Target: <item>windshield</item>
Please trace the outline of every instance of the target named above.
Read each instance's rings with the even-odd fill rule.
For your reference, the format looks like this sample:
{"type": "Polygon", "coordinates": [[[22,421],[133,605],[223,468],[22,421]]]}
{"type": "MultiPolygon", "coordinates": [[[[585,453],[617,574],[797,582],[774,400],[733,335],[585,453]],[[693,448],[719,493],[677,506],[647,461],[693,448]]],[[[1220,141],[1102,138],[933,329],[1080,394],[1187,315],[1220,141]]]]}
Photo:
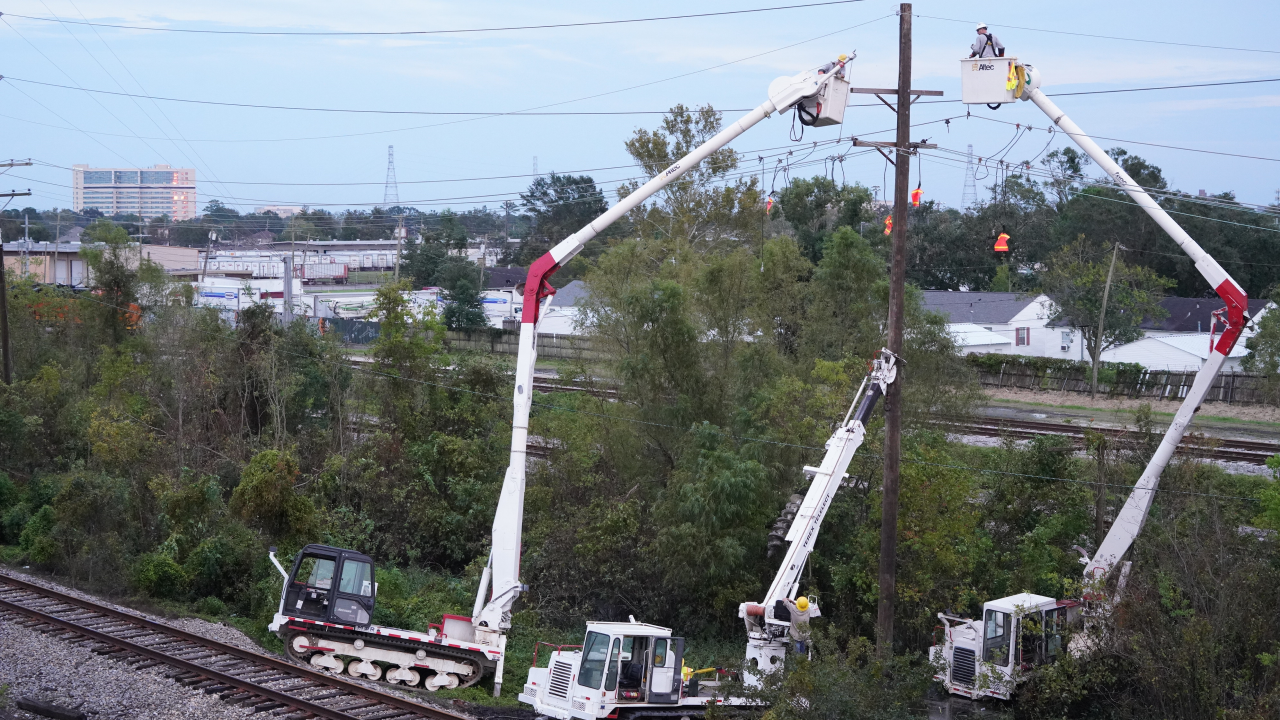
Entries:
{"type": "Polygon", "coordinates": [[[599,689],[602,681],[609,648],[609,636],[595,632],[589,632],[584,646],[583,659],[580,669],[578,680],[579,685],[593,689],[599,689]]]}

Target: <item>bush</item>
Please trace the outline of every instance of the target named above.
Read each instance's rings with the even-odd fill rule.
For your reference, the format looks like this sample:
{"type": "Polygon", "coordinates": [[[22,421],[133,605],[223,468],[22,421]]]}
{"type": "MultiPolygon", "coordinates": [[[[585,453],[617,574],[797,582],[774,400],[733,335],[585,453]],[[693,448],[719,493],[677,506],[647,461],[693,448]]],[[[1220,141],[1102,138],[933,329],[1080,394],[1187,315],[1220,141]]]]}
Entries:
{"type": "Polygon", "coordinates": [[[6,510],[11,506],[19,502],[20,497],[20,493],[7,474],[0,473],[0,510],[6,510]]]}
{"type": "Polygon", "coordinates": [[[138,558],[134,568],[134,582],[137,587],[150,595],[160,598],[177,598],[186,593],[187,577],[182,567],[170,556],[159,553],[148,553],[138,558]]]}
{"type": "Polygon", "coordinates": [[[315,509],[310,500],[298,494],[294,487],[300,473],[295,459],[287,453],[271,450],[258,453],[242,471],[241,481],[232,493],[231,510],[242,518],[276,538],[307,536],[315,531],[315,509]]]}
{"type": "Polygon", "coordinates": [[[11,507],[0,516],[0,540],[9,544],[17,543],[25,526],[31,517],[31,507],[25,503],[17,503],[11,507]]]}
{"type": "Polygon", "coordinates": [[[252,582],[254,559],[260,549],[259,544],[248,529],[238,524],[230,524],[219,533],[203,541],[189,553],[184,563],[184,570],[193,593],[198,596],[211,596],[229,600],[234,598],[252,582]]]}
{"type": "Polygon", "coordinates": [[[227,614],[227,605],[221,600],[215,597],[209,596],[203,598],[196,602],[195,607],[196,612],[204,615],[217,617],[227,614]]]}
{"type": "Polygon", "coordinates": [[[19,545],[27,555],[30,562],[37,565],[47,565],[53,563],[58,557],[58,547],[51,535],[56,523],[55,512],[51,506],[45,505],[28,520],[19,538],[19,545]]]}

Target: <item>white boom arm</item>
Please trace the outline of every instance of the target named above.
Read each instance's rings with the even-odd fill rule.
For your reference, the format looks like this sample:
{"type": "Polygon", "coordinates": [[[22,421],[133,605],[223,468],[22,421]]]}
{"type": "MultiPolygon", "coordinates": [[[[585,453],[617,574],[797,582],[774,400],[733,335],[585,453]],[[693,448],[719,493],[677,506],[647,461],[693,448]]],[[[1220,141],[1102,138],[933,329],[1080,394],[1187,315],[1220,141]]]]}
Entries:
{"type": "MultiPolygon", "coordinates": [[[[472,621],[478,637],[499,634],[498,642],[505,647],[505,630],[510,627],[510,611],[519,593],[525,589],[519,579],[526,472],[526,454],[538,325],[555,292],[548,279],[582,250],[587,242],[704,159],[774,112],[786,111],[805,100],[806,108],[837,79],[848,87],[842,75],[846,62],[843,58],[828,68],[831,72],[807,71],[792,77],[781,77],[771,83],[766,101],[640,187],[585,227],[559,243],[531,265],[525,284],[514,391],[514,407],[510,459],[493,524],[491,554],[479,588],[472,621]],[[492,586],[486,602],[485,595],[491,582],[492,586]]],[[[496,672],[495,695],[501,690],[502,659],[496,672]]],[[[838,112],[842,118],[844,102],[842,94],[839,108],[829,108],[827,113],[838,112]]]]}
{"type": "Polygon", "coordinates": [[[1225,303],[1225,313],[1218,311],[1214,318],[1224,322],[1225,328],[1215,343],[1211,333],[1211,351],[1153,456],[1092,559],[1085,561],[1084,577],[1089,581],[1100,581],[1106,578],[1129,549],[1144,525],[1163,471],[1173,455],[1224,362],[1234,346],[1247,321],[1247,295],[1219,264],[1210,256],[1113,160],[1039,89],[1039,76],[1031,65],[1025,65],[1028,89],[1022,97],[1033,102],[1095,162],[1186,252],[1202,275],[1225,303]]]}
{"type": "MultiPolygon", "coordinates": [[[[795,599],[799,588],[799,576],[814,546],[826,513],[845,476],[850,462],[865,438],[865,426],[878,400],[896,378],[897,357],[883,348],[849,410],[826,444],[826,453],[819,468],[805,467],[804,471],[811,483],[785,539],[789,547],[762,604],[744,603],[739,606],[739,617],[744,620],[748,633],[747,658],[747,682],[758,684],[759,674],[773,669],[785,654],[785,636],[790,628],[790,620],[774,617],[779,601],[795,599]]],[[[814,602],[811,613],[818,614],[814,602]]]]}

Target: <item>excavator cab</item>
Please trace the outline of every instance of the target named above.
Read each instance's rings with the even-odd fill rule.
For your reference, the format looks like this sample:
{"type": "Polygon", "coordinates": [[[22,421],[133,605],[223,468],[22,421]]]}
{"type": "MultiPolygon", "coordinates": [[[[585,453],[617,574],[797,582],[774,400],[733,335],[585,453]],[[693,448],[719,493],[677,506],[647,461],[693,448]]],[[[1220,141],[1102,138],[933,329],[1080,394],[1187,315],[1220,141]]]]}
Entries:
{"type": "Polygon", "coordinates": [[[317,621],[352,626],[368,626],[373,613],[376,593],[373,562],[368,556],[351,550],[313,544],[303,548],[296,557],[286,585],[284,604],[284,611],[292,615],[317,621]]]}

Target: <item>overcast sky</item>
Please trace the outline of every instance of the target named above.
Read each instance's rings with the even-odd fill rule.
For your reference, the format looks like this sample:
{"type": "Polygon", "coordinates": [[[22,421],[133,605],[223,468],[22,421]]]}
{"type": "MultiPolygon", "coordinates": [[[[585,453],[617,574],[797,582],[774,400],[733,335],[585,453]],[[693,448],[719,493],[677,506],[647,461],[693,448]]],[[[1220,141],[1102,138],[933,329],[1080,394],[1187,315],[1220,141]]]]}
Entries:
{"type": "MultiPolygon", "coordinates": [[[[897,74],[897,4],[878,1],[727,16],[589,27],[401,37],[275,37],[166,33],[63,25],[12,17],[18,15],[171,28],[338,31],[440,30],[610,20],[786,5],[804,0],[617,3],[252,1],[154,2],[143,0],[15,0],[2,8],[0,74],[12,78],[97,89],[222,102],[336,108],[458,112],[509,112],[544,106],[546,111],[663,111],[678,103],[726,108],[726,121],[763,102],[769,82],[856,49],[851,71],[854,86],[894,87],[897,74]]],[[[432,209],[496,206],[528,187],[535,157],[540,172],[587,172],[609,190],[634,174],[622,144],[637,127],[657,127],[660,114],[474,118],[299,112],[136,100],[6,80],[0,83],[0,157],[32,158],[55,167],[17,168],[0,185],[35,191],[13,206],[70,207],[71,166],[196,166],[201,206],[213,196],[244,211],[265,204],[307,204],[336,210],[382,203],[388,145],[394,145],[401,203],[432,209]],[[523,176],[497,180],[433,182],[490,176],[523,176]]],[[[915,86],[959,98],[958,65],[974,36],[974,21],[986,21],[1010,52],[1041,69],[1047,94],[1161,85],[1280,78],[1280,3],[1260,1],[1218,5],[1176,0],[1157,2],[933,2],[915,2],[915,86]],[[1100,35],[1252,49],[1270,52],[1206,49],[1104,38],[1100,35]]],[[[1280,159],[1280,82],[1248,85],[1067,97],[1057,102],[1084,130],[1156,163],[1179,190],[1235,193],[1247,203],[1273,204],[1280,189],[1280,163],[1129,144],[1119,139],[1280,159]]],[[[965,146],[984,158],[1005,150],[1017,130],[989,119],[1033,126],[1003,157],[1027,161],[1066,140],[1045,132],[1049,120],[1030,103],[967,110],[959,102],[922,103],[913,108],[913,122],[924,123],[911,133],[953,152],[913,162],[913,188],[921,172],[925,196],[958,207],[963,194],[965,146]]],[[[765,153],[765,187],[781,188],[786,173],[774,174],[779,151],[794,150],[792,177],[826,173],[870,186],[884,184],[887,163],[876,154],[850,156],[841,164],[821,162],[849,145],[812,147],[812,141],[855,136],[892,141],[893,114],[884,106],[850,107],[843,128],[807,129],[802,142],[790,142],[791,116],[773,116],[735,141],[747,171],[759,171],[765,153]]]]}

